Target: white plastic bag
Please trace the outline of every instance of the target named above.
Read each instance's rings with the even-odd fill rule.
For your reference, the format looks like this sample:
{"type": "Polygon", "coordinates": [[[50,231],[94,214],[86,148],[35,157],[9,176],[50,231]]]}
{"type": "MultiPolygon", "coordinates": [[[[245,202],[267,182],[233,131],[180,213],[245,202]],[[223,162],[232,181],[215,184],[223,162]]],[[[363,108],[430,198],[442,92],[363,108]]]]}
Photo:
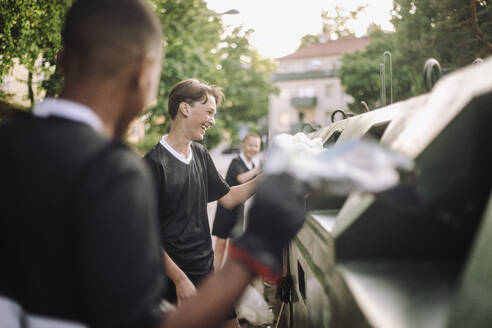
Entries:
{"type": "Polygon", "coordinates": [[[272,324],[274,319],[272,311],[268,307],[267,303],[259,292],[253,287],[250,284],[245,291],[241,299],[239,304],[236,308],[238,319],[243,318],[247,320],[251,325],[263,325],[272,324]]]}
{"type": "Polygon", "coordinates": [[[399,171],[410,171],[414,169],[414,163],[411,159],[376,142],[369,140],[348,140],[323,149],[321,145],[321,139],[312,140],[299,134],[294,136],[282,135],[275,138],[265,160],[265,173],[272,174],[286,172],[309,184],[313,187],[323,189],[333,194],[344,195],[354,191],[381,192],[398,184],[400,176],[399,171]]]}

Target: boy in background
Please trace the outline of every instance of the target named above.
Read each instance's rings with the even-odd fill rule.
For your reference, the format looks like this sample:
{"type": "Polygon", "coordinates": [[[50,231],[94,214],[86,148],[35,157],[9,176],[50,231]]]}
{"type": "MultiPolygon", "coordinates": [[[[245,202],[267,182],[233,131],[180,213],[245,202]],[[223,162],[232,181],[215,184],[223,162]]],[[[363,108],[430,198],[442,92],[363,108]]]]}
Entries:
{"type": "MultiPolygon", "coordinates": [[[[238,234],[242,233],[244,225],[244,203],[239,204],[238,206],[232,209],[225,208],[218,203],[217,209],[213,225],[212,234],[217,237],[215,246],[214,257],[214,270],[217,271],[221,268],[226,259],[225,255],[229,242],[229,238],[234,237],[238,234]]],[[[254,167],[253,158],[259,153],[261,144],[261,139],[259,135],[255,133],[250,133],[246,135],[241,144],[241,153],[231,161],[225,179],[229,186],[235,186],[249,181],[255,177],[260,173],[260,167],[254,167]]]]}

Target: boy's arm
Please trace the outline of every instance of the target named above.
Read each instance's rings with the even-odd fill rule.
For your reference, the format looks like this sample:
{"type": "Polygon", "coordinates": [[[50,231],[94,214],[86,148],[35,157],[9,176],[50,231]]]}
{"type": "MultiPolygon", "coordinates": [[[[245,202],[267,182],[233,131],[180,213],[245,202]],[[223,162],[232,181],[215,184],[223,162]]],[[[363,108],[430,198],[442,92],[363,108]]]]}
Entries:
{"type": "Polygon", "coordinates": [[[196,294],[196,289],[193,283],[189,279],[185,273],[181,270],[169,256],[166,251],[162,248],[163,257],[165,265],[166,270],[166,274],[174,283],[176,287],[176,293],[177,297],[178,305],[180,305],[187,299],[196,294]]]}
{"type": "Polygon", "coordinates": [[[257,167],[245,172],[238,175],[237,174],[236,180],[241,184],[245,183],[252,179],[260,173],[261,171],[260,167],[257,167]]]}
{"type": "Polygon", "coordinates": [[[231,187],[228,193],[221,197],[218,201],[221,206],[227,209],[232,209],[252,196],[253,194],[259,179],[259,175],[251,180],[243,184],[236,186],[231,187]]]}
{"type": "Polygon", "coordinates": [[[185,303],[174,311],[169,312],[165,315],[160,327],[165,328],[184,327],[188,328],[197,327],[217,327],[223,325],[223,321],[230,309],[232,304],[237,302],[244,290],[255,275],[254,272],[246,268],[247,267],[235,260],[229,260],[221,270],[215,273],[205,280],[199,289],[196,297],[191,298],[185,303]]]}

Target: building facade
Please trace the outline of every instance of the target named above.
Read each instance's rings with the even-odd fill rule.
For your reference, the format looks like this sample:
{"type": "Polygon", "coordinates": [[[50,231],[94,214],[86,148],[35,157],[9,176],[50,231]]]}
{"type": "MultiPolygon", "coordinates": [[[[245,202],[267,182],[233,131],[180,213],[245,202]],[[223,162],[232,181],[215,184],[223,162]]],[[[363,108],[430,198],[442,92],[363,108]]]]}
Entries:
{"type": "Polygon", "coordinates": [[[341,55],[364,49],[369,43],[369,37],[360,38],[332,40],[302,48],[291,54],[278,59],[279,64],[276,72],[272,74],[272,81],[279,91],[278,95],[271,95],[269,99],[269,132],[270,138],[280,133],[291,133],[304,130],[306,124],[314,126],[323,126],[331,123],[331,115],[335,110],[347,108],[347,102],[351,102],[351,97],[345,94],[339,78],[340,60],[341,55]]]}

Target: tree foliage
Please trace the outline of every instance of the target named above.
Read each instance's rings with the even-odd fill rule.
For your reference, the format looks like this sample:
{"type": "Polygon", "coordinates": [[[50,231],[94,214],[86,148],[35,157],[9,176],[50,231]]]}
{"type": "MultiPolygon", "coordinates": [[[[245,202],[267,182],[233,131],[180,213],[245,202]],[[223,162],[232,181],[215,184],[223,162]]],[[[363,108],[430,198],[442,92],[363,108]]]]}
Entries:
{"type": "Polygon", "coordinates": [[[346,14],[344,9],[336,5],[335,10],[335,15],[332,16],[329,11],[323,10],[321,15],[322,21],[322,33],[330,39],[342,39],[351,38],[355,37],[355,33],[348,26],[349,21],[355,21],[360,13],[364,10],[366,6],[360,6],[356,8],[357,9],[346,14]]]}
{"type": "Polygon", "coordinates": [[[345,92],[354,98],[354,102],[348,106],[352,112],[357,113],[362,112],[361,102],[364,101],[372,108],[379,107],[381,104],[380,94],[381,90],[380,71],[380,64],[386,62],[386,78],[385,82],[386,86],[387,101],[389,102],[390,96],[390,88],[389,57],[383,58],[383,53],[388,50],[392,55],[393,77],[393,101],[399,101],[407,98],[416,93],[415,87],[412,83],[412,77],[406,69],[401,69],[402,65],[400,58],[394,56],[397,52],[397,44],[394,33],[389,32],[385,32],[380,29],[373,29],[369,36],[371,40],[370,44],[362,51],[344,55],[342,58],[342,66],[340,72],[341,81],[345,88],[345,92]]]}
{"type": "Polygon", "coordinates": [[[374,29],[370,35],[371,43],[364,51],[346,55],[342,57],[341,79],[347,93],[354,97],[355,101],[350,107],[358,112],[360,100],[365,100],[373,108],[379,106],[379,93],[380,89],[379,76],[379,63],[383,62],[383,51],[390,51],[393,56],[393,78],[394,100],[401,100],[425,92],[422,75],[424,64],[427,59],[432,57],[437,59],[445,70],[453,70],[472,63],[476,57],[485,57],[492,54],[492,0],[394,0],[394,7],[392,13],[392,21],[395,31],[386,33],[374,29]]]}
{"type": "MultiPolygon", "coordinates": [[[[144,117],[147,129],[145,138],[139,147],[144,152],[158,140],[159,136],[168,131],[171,121],[168,114],[167,103],[169,92],[176,83],[184,79],[195,78],[224,87],[226,101],[218,110],[216,126],[207,132],[206,143],[210,148],[219,143],[225,130],[229,131],[232,136],[237,135],[237,125],[241,122],[254,125],[259,118],[266,115],[268,106],[268,96],[273,90],[269,78],[274,68],[271,61],[260,56],[257,51],[251,48],[248,39],[253,31],[237,28],[226,35],[221,15],[209,9],[205,0],[148,0],[160,19],[165,37],[164,47],[165,51],[157,104],[144,117]]],[[[7,76],[16,59],[29,70],[31,79],[27,83],[32,87],[32,77],[34,73],[41,73],[44,78],[40,86],[51,96],[56,95],[61,85],[61,78],[55,71],[56,55],[61,45],[60,34],[65,13],[73,0],[30,1],[20,0],[1,0],[0,5],[0,76],[7,76]]]]}
{"type": "Polygon", "coordinates": [[[299,47],[298,47],[299,49],[308,46],[319,43],[320,41],[320,34],[306,34],[301,38],[301,42],[299,47]]]}
{"type": "Polygon", "coordinates": [[[238,27],[225,37],[222,43],[223,47],[219,48],[218,55],[221,60],[220,65],[224,90],[227,97],[225,102],[221,108],[219,118],[224,121],[226,129],[233,132],[233,138],[237,137],[237,129],[239,124],[255,123],[262,117],[267,115],[268,105],[268,95],[274,91],[273,87],[270,81],[270,74],[275,68],[272,61],[261,57],[257,51],[251,48],[248,40],[250,35],[254,31],[250,29],[243,32],[243,27],[238,27]]]}
{"type": "Polygon", "coordinates": [[[300,48],[314,44],[330,40],[354,38],[355,34],[348,26],[350,22],[356,21],[359,14],[363,12],[366,6],[359,6],[353,11],[351,11],[347,14],[343,8],[339,6],[335,6],[335,14],[333,15],[327,10],[322,10],[321,16],[322,22],[322,32],[318,34],[307,34],[302,37],[301,40],[300,48]]]}
{"type": "Polygon", "coordinates": [[[48,77],[54,72],[56,55],[61,45],[61,38],[60,34],[65,13],[72,1],[70,0],[35,1],[12,0],[2,0],[0,4],[0,52],[1,56],[0,65],[0,76],[5,76],[13,67],[16,59],[29,70],[28,86],[31,102],[33,102],[32,78],[34,74],[44,73],[48,77]]]}

